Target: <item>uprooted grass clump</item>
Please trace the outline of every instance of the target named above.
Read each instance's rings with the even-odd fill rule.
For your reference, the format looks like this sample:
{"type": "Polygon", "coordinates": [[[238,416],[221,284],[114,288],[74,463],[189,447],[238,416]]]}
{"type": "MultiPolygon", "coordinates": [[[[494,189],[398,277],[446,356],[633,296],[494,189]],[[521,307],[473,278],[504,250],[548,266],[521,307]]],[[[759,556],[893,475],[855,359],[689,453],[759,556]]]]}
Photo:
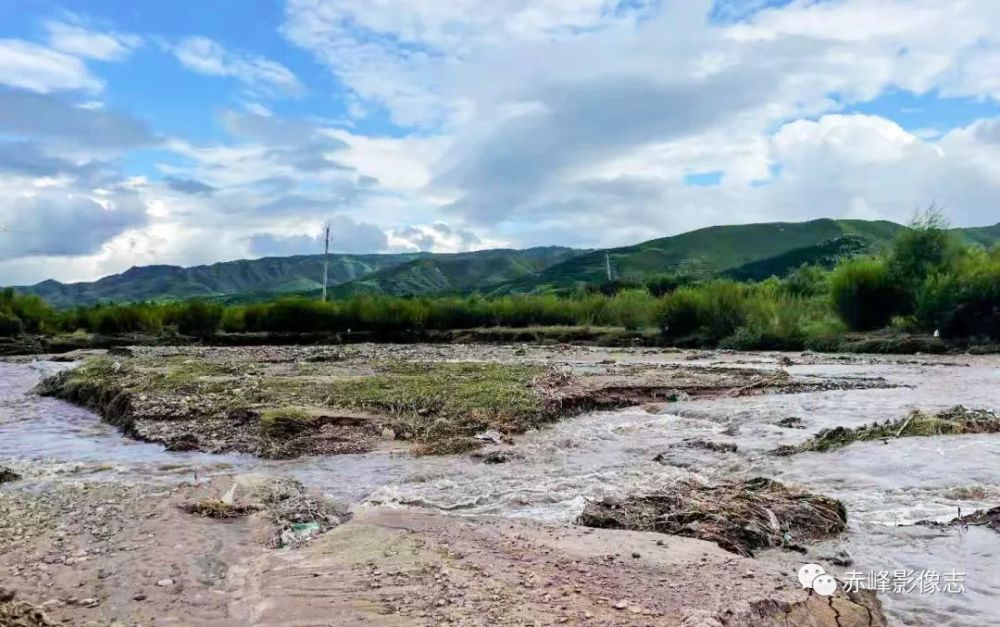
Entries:
{"type": "Polygon", "coordinates": [[[957,526],[962,527],[977,526],[988,527],[1000,533],[1000,505],[987,510],[978,510],[970,514],[964,516],[960,515],[948,522],[928,521],[920,521],[915,524],[933,527],[946,527],[957,526]]]}
{"type": "Polygon", "coordinates": [[[304,410],[292,407],[265,410],[262,412],[259,420],[262,433],[267,436],[280,438],[299,434],[313,427],[316,422],[316,418],[304,410]]]}
{"type": "Polygon", "coordinates": [[[234,519],[244,517],[259,511],[259,507],[251,504],[241,504],[231,503],[218,499],[205,499],[183,505],[182,509],[190,514],[202,517],[218,519],[234,519]]]}
{"type": "Polygon", "coordinates": [[[21,479],[21,475],[8,468],[4,467],[0,467],[0,484],[16,481],[21,479]]]}
{"type": "Polygon", "coordinates": [[[754,551],[771,547],[802,548],[792,543],[815,541],[846,530],[847,515],[843,504],[832,498],[810,493],[763,477],[709,486],[691,481],[680,482],[659,493],[620,500],[610,499],[588,504],[576,523],[589,527],[651,531],[696,538],[717,543],[723,549],[745,556],[752,556],[754,551]]]}
{"type": "Polygon", "coordinates": [[[543,368],[522,365],[470,362],[395,362],[384,365],[375,375],[334,381],[328,404],[382,414],[390,416],[390,426],[400,439],[439,440],[467,437],[488,429],[495,429],[505,433],[521,433],[546,421],[550,417],[534,381],[545,372],[543,368]]]}
{"type": "Polygon", "coordinates": [[[987,433],[1000,433],[1000,416],[986,410],[971,410],[961,406],[956,407],[934,414],[914,410],[905,419],[870,424],[855,428],[838,427],[821,431],[812,438],[798,445],[787,445],[779,447],[772,452],[777,455],[791,455],[808,451],[824,452],[841,448],[857,441],[887,440],[892,438],[987,433]]]}

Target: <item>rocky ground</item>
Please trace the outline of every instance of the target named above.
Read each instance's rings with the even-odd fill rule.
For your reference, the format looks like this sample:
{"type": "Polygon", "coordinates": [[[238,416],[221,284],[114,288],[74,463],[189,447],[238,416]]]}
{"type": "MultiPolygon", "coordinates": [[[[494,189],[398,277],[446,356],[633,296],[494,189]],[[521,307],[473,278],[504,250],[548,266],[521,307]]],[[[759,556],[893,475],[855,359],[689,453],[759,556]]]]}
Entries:
{"type": "Polygon", "coordinates": [[[676,362],[683,353],[658,350],[565,346],[407,345],[359,344],[339,347],[194,347],[114,349],[108,354],[91,352],[68,355],[62,359],[86,358],[83,366],[43,382],[39,391],[91,407],[132,437],[163,444],[172,450],[239,451],[274,458],[369,451],[394,442],[423,453],[459,453],[509,441],[509,437],[581,411],[693,397],[801,392],[835,388],[886,386],[882,379],[827,379],[791,377],[786,371],[729,363],[702,365],[676,362]]]}
{"type": "Polygon", "coordinates": [[[543,525],[524,520],[468,519],[387,509],[362,510],[350,520],[346,515],[286,547],[275,548],[275,532],[290,524],[286,510],[275,505],[274,493],[289,494],[288,480],[245,476],[220,478],[205,484],[189,483],[159,491],[119,483],[6,485],[0,493],[0,567],[6,573],[0,598],[0,620],[5,625],[319,625],[462,625],[527,624],[736,626],[805,625],[848,627],[886,624],[875,598],[867,594],[824,598],[800,589],[794,573],[729,553],[706,541],[655,534],[543,525]],[[192,504],[224,501],[242,513],[221,518],[192,513],[192,504]]]}

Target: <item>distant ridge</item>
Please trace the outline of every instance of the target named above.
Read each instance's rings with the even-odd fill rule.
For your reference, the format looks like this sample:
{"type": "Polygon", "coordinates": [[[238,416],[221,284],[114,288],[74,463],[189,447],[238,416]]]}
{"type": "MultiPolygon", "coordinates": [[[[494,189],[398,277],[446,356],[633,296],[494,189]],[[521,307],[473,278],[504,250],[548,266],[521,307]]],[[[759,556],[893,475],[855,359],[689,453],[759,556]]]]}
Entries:
{"type": "MultiPolygon", "coordinates": [[[[640,280],[656,274],[682,272],[700,277],[723,276],[754,280],[785,274],[805,262],[829,266],[841,257],[878,251],[906,226],[884,221],[818,219],[806,222],[778,222],[710,227],[625,247],[592,251],[552,246],[520,250],[502,249],[450,254],[420,253],[353,255],[331,255],[330,282],[333,299],[364,293],[401,295],[480,292],[490,294],[503,294],[569,290],[581,284],[604,282],[607,256],[619,278],[640,280]]],[[[285,294],[318,295],[321,288],[323,255],[309,255],[234,261],[185,268],[167,265],[139,266],[94,282],[65,284],[51,280],[15,289],[40,296],[60,308],[104,302],[167,301],[206,298],[235,302],[266,300],[285,294]]],[[[956,235],[971,243],[990,247],[1000,241],[1000,224],[986,227],[955,229],[956,235]]]]}

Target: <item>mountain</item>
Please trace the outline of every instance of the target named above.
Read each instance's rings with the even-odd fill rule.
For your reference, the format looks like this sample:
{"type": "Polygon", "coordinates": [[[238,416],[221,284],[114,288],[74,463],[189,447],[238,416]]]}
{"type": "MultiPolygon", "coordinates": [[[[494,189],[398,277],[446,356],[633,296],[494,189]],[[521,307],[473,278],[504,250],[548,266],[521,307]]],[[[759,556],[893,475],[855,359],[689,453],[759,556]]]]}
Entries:
{"type": "Polygon", "coordinates": [[[653,274],[677,272],[706,277],[739,266],[847,235],[857,236],[878,243],[888,242],[902,226],[891,222],[876,221],[820,219],[801,223],[782,222],[708,227],[674,236],[651,240],[640,244],[585,254],[551,267],[536,275],[513,281],[496,290],[502,293],[520,293],[572,287],[577,284],[603,282],[607,275],[606,263],[609,259],[615,277],[640,280],[653,274]]]}
{"type": "Polygon", "coordinates": [[[439,254],[411,261],[377,271],[365,277],[336,286],[331,293],[334,297],[344,297],[361,293],[388,294],[395,295],[449,293],[474,291],[536,274],[551,266],[587,252],[561,247],[540,247],[523,250],[495,250],[453,254],[439,254]]]}
{"type": "MultiPolygon", "coordinates": [[[[785,274],[805,262],[829,266],[839,258],[876,251],[887,244],[904,226],[885,221],[822,219],[799,223],[781,222],[711,227],[629,246],[597,251],[585,251],[559,247],[542,247],[523,250],[490,250],[451,254],[420,253],[357,255],[331,255],[329,284],[333,298],[362,293],[397,294],[433,294],[478,291],[490,294],[528,293],[571,289],[580,284],[605,282],[608,260],[616,278],[641,280],[656,274],[681,272],[700,277],[723,276],[752,279],[785,274]]],[[[161,301],[208,298],[231,302],[265,301],[283,294],[317,295],[322,287],[323,255],[312,255],[227,262],[188,268],[164,265],[140,267],[90,283],[64,284],[51,280],[17,290],[38,295],[60,308],[104,302],[161,301]]],[[[992,226],[953,230],[964,241],[990,247],[1000,241],[1000,224],[992,226]]]]}
{"type": "MultiPolygon", "coordinates": [[[[322,287],[323,255],[312,255],[235,261],[187,268],[164,265],[134,267],[123,273],[103,278],[95,282],[64,284],[51,280],[17,290],[40,296],[58,308],[94,304],[100,302],[124,302],[150,300],[165,301],[216,297],[242,292],[265,291],[273,294],[305,291],[322,287]]],[[[330,284],[337,284],[352,280],[384,268],[418,259],[423,254],[400,254],[396,255],[337,255],[330,258],[330,284]]]]}
{"type": "MultiPolygon", "coordinates": [[[[887,221],[819,219],[800,223],[778,222],[710,227],[634,245],[583,254],[553,266],[537,274],[523,277],[497,287],[493,294],[524,293],[569,289],[581,284],[606,282],[608,261],[616,278],[642,280],[659,273],[683,273],[699,277],[708,277],[735,271],[742,267],[757,277],[769,267],[789,269],[789,264],[810,261],[828,265],[822,258],[837,252],[831,249],[839,246],[859,249],[854,254],[873,252],[888,244],[899,231],[908,227],[887,221]]],[[[987,246],[1000,242],[1000,224],[988,227],[954,229],[955,233],[967,242],[987,246]]]]}
{"type": "MultiPolygon", "coordinates": [[[[323,255],[311,255],[234,261],[187,268],[163,265],[139,267],[89,283],[65,284],[49,280],[33,286],[16,288],[21,292],[35,294],[60,308],[104,302],[171,301],[199,298],[208,298],[237,302],[272,299],[279,295],[319,293],[322,287],[323,255]]],[[[492,250],[455,254],[412,253],[377,255],[330,255],[329,286],[340,286],[366,277],[367,284],[358,283],[344,292],[429,293],[469,289],[478,285],[488,286],[542,270],[579,252],[569,248],[545,247],[523,250],[492,250]],[[398,275],[391,272],[400,267],[398,275]]]]}

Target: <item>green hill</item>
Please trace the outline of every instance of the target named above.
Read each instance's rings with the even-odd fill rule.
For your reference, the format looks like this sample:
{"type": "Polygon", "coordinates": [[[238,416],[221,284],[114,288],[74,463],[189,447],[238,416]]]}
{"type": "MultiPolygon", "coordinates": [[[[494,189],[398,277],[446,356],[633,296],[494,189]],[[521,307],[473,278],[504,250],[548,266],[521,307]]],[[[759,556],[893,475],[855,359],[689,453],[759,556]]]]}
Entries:
{"type": "MultiPolygon", "coordinates": [[[[873,252],[889,243],[904,226],[886,221],[820,219],[801,223],[780,222],[709,227],[674,236],[652,240],[636,245],[583,254],[533,275],[514,280],[498,287],[494,293],[524,293],[567,289],[581,284],[606,282],[608,259],[615,278],[641,280],[660,273],[683,273],[699,277],[709,277],[749,267],[747,271],[758,276],[770,266],[785,272],[797,261],[829,264],[821,258],[825,255],[840,256],[873,252]],[[841,246],[857,248],[856,252],[824,250],[832,241],[841,246]]],[[[1000,224],[994,226],[956,229],[955,233],[968,242],[988,246],[1000,243],[1000,224]]]]}
{"type": "MultiPolygon", "coordinates": [[[[322,287],[323,255],[311,255],[236,261],[188,268],[163,265],[131,268],[124,273],[103,278],[95,282],[67,284],[49,280],[33,286],[16,288],[22,292],[38,295],[60,308],[104,302],[173,301],[200,298],[216,299],[228,302],[247,302],[273,299],[282,294],[318,294],[322,287]]],[[[545,247],[523,250],[492,250],[455,254],[410,253],[382,255],[332,255],[330,259],[329,286],[351,285],[340,293],[368,292],[397,294],[414,293],[435,293],[473,289],[478,286],[490,286],[536,272],[579,253],[572,248],[545,247]]]]}
{"type": "Polygon", "coordinates": [[[606,252],[616,277],[623,279],[642,279],[657,273],[682,272],[696,276],[710,276],[732,268],[847,235],[858,236],[876,243],[887,243],[902,226],[888,221],[873,221],[821,219],[800,223],[782,222],[710,227],[674,236],[652,240],[636,245],[585,254],[554,266],[534,276],[516,280],[501,287],[498,291],[514,293],[561,289],[584,283],[599,283],[606,279],[606,252]]]}
{"type": "Polygon", "coordinates": [[[720,274],[724,277],[739,281],[761,281],[773,276],[783,277],[805,264],[831,269],[842,259],[874,252],[877,247],[871,240],[854,235],[847,235],[822,242],[818,244],[799,248],[771,257],[741,265],[727,270],[720,274]]]}
{"type": "MultiPolygon", "coordinates": [[[[49,280],[33,286],[17,288],[22,292],[38,295],[60,308],[104,302],[128,302],[149,300],[164,301],[219,297],[245,292],[288,293],[304,291],[322,287],[323,259],[322,255],[311,255],[227,262],[188,268],[162,265],[131,268],[123,273],[103,278],[95,282],[66,284],[49,280]]],[[[364,276],[381,269],[418,259],[423,254],[400,254],[396,255],[335,255],[330,258],[330,284],[339,284],[364,276]]]]}
{"type": "Polygon", "coordinates": [[[476,291],[523,277],[529,277],[553,265],[584,253],[573,249],[557,247],[541,247],[524,250],[496,250],[471,253],[443,254],[415,260],[396,266],[380,270],[366,277],[342,284],[333,289],[332,294],[338,298],[362,293],[401,295],[410,294],[434,294],[476,291]]]}

